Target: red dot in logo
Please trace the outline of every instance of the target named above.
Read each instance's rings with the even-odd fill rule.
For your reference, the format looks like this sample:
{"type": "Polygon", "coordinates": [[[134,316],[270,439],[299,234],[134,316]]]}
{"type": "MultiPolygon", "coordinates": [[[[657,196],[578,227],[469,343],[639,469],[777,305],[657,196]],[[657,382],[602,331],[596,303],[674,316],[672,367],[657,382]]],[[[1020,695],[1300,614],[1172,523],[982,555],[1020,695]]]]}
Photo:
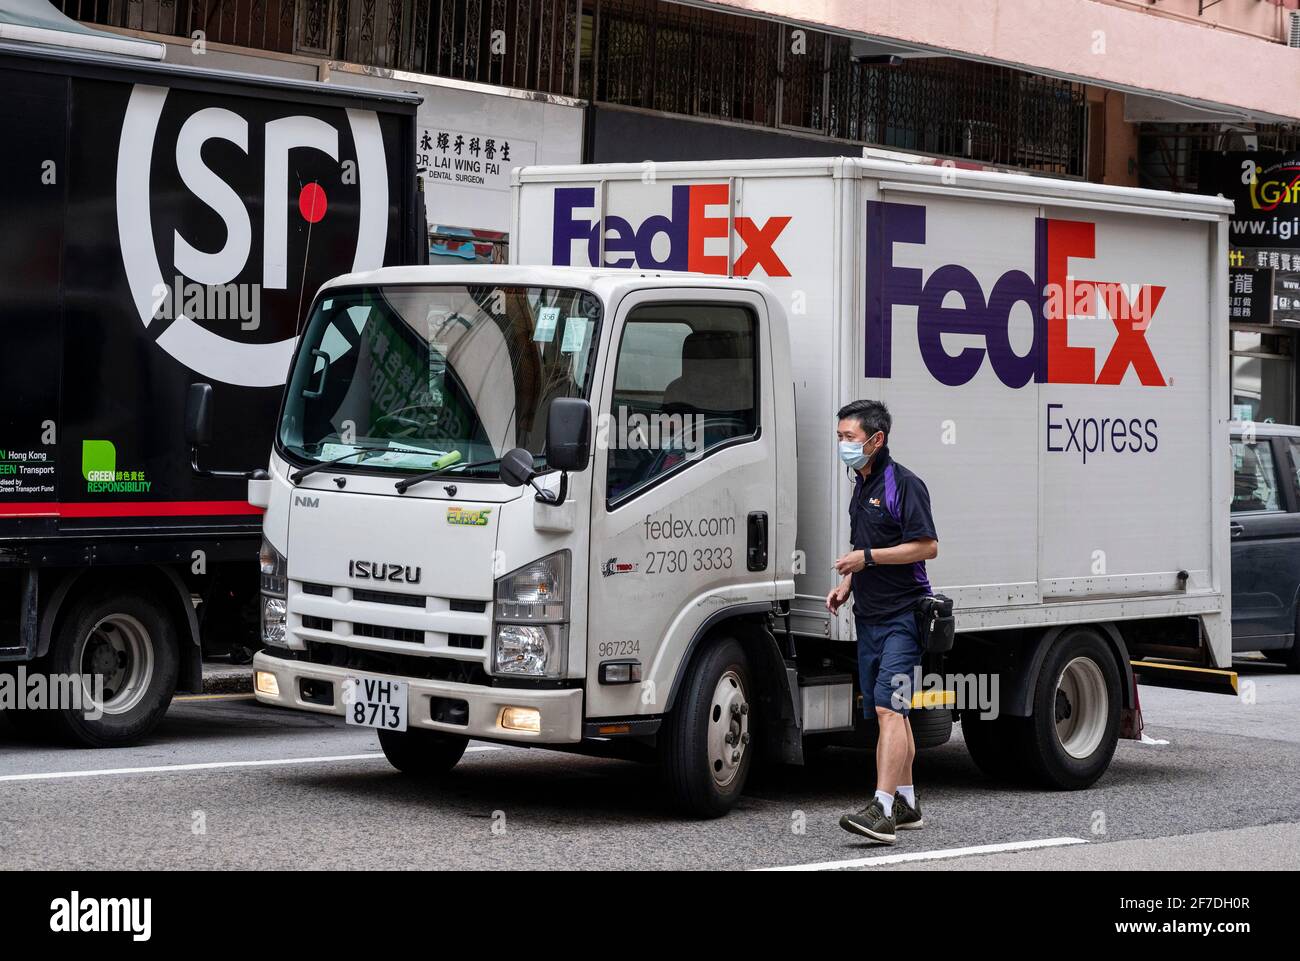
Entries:
{"type": "Polygon", "coordinates": [[[327,199],[324,191],[318,183],[312,182],[305,185],[301,190],[298,202],[299,209],[302,216],[308,223],[316,223],[323,219],[327,209],[327,199]]]}

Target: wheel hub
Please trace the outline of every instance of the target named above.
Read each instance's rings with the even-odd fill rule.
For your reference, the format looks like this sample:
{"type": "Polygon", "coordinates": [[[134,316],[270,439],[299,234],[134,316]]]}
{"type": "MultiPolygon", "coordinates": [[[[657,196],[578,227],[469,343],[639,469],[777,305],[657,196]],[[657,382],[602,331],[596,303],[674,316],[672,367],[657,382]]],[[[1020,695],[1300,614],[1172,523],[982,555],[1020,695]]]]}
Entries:
{"type": "Polygon", "coordinates": [[[126,713],[140,703],[151,682],[155,665],[153,641],[148,631],[136,617],[122,613],[115,613],[102,618],[88,633],[76,658],[82,678],[83,687],[88,703],[98,704],[105,714],[113,715],[126,713]],[[96,691],[96,682],[103,686],[96,691]]]}
{"type": "Polygon", "coordinates": [[[715,781],[721,788],[729,785],[739,773],[750,740],[749,721],[749,706],[740,677],[734,671],[727,671],[720,677],[711,700],[708,730],[708,754],[710,770],[715,781]]]}
{"type": "Polygon", "coordinates": [[[1055,696],[1056,734],[1062,747],[1071,757],[1082,759],[1090,757],[1097,749],[1103,740],[1109,715],[1109,696],[1104,676],[1098,663],[1087,656],[1079,656],[1067,663],[1059,676],[1055,696]]]}

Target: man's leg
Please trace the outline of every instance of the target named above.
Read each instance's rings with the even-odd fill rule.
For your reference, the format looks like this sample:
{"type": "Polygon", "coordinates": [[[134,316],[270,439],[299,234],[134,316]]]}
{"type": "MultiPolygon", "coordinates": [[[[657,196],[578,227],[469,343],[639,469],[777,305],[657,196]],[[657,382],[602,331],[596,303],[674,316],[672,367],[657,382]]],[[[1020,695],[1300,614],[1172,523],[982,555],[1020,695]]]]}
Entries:
{"type": "Polygon", "coordinates": [[[876,705],[876,710],[879,726],[879,735],[876,755],[877,761],[877,790],[892,798],[898,785],[912,783],[902,778],[910,778],[911,751],[911,741],[909,725],[906,717],[894,710],[876,705]]]}
{"type": "Polygon", "coordinates": [[[915,669],[920,665],[921,651],[914,618],[909,611],[890,622],[881,642],[881,663],[874,698],[880,725],[882,748],[889,730],[890,744],[883,753],[878,750],[889,767],[878,769],[879,790],[889,792],[891,797],[899,785],[912,786],[912,765],[915,755],[915,743],[908,716],[913,690],[915,669]]]}
{"type": "Polygon", "coordinates": [[[907,745],[906,757],[898,776],[898,785],[912,785],[912,765],[916,754],[915,743],[909,717],[904,719],[904,726],[906,731],[907,745]]]}

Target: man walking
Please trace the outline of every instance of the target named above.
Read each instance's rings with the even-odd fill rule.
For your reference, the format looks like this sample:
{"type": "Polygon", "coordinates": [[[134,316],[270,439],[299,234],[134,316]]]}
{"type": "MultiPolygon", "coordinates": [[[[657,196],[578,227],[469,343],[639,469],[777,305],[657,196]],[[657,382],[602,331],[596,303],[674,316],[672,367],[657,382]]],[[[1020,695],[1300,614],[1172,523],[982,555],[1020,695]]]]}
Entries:
{"type": "Polygon", "coordinates": [[[884,844],[894,844],[897,830],[919,830],[924,824],[913,784],[912,769],[915,746],[908,718],[913,670],[921,663],[922,648],[915,608],[920,599],[931,593],[924,562],[937,556],[938,544],[927,488],[921,479],[891,458],[887,446],[893,421],[884,403],[861,399],[844,406],[838,413],[839,458],[855,473],[850,509],[852,549],[834,563],[843,581],[827,595],[826,605],[833,615],[852,594],[858,650],[859,674],[867,718],[873,708],[880,728],[876,755],[877,787],[874,798],[862,811],[842,816],[839,823],[846,830],[884,844]]]}

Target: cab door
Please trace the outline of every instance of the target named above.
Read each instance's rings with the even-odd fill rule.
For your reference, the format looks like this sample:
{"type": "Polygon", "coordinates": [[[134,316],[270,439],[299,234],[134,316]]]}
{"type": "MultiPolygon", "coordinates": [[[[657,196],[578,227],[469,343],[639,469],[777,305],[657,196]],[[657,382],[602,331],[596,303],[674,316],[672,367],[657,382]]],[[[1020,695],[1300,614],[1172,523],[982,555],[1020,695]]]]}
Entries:
{"type": "Polygon", "coordinates": [[[751,292],[717,289],[638,291],[617,306],[615,331],[598,398],[593,476],[587,665],[589,718],[663,713],[678,666],[702,624],[743,605],[764,610],[774,598],[773,520],[776,516],[776,453],[770,337],[764,300],[751,292]],[[641,683],[613,683],[608,666],[624,661],[639,666],[641,683]]]}

